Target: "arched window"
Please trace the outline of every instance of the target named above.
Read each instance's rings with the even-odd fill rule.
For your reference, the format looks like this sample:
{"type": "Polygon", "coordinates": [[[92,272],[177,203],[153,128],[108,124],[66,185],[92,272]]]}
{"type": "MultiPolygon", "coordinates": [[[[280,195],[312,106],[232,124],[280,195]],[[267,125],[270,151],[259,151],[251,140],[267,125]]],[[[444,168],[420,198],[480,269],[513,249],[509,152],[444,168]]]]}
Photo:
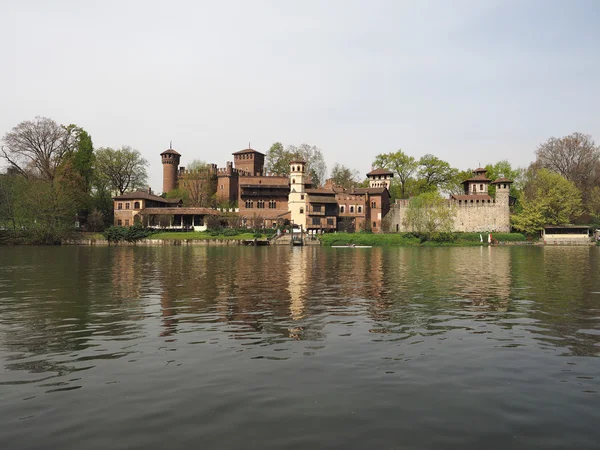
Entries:
{"type": "Polygon", "coordinates": [[[396,224],[396,232],[399,232],[399,224],[396,224]]]}
{"type": "Polygon", "coordinates": [[[362,213],[362,206],[358,206],[357,209],[358,207],[357,211],[358,213],[362,213]]]}
{"type": "Polygon", "coordinates": [[[140,202],[134,202],[134,209],[140,209],[140,202]]]}
{"type": "Polygon", "coordinates": [[[253,201],[251,200],[247,200],[246,203],[246,208],[248,209],[252,209],[253,207],[253,201]]]}
{"type": "Polygon", "coordinates": [[[257,203],[257,208],[262,209],[264,209],[264,204],[265,204],[264,200],[258,200],[257,203]]]}
{"type": "Polygon", "coordinates": [[[376,228],[376,222],[373,222],[372,227],[375,228],[376,228]]]}
{"type": "Polygon", "coordinates": [[[350,213],[354,213],[354,206],[350,206],[350,213]]]}
{"type": "Polygon", "coordinates": [[[345,208],[342,204],[342,206],[340,206],[340,213],[344,213],[345,208]]]}
{"type": "Polygon", "coordinates": [[[295,179],[292,179],[292,184],[295,184],[295,179]]]}

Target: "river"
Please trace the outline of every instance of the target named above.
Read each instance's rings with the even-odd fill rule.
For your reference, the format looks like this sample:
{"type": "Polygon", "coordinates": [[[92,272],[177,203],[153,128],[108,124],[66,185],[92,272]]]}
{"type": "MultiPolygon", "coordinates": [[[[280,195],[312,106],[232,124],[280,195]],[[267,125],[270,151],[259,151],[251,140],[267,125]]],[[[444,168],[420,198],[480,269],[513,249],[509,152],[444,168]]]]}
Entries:
{"type": "Polygon", "coordinates": [[[600,247],[487,247],[334,249],[328,248],[167,246],[163,247],[0,247],[0,449],[321,449],[593,449],[600,440],[600,247]]]}

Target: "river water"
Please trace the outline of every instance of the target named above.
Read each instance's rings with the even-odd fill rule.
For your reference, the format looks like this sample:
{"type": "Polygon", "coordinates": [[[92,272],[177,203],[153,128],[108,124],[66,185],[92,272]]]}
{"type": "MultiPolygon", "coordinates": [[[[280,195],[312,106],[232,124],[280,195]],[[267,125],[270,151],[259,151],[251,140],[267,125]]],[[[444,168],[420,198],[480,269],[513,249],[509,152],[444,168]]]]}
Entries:
{"type": "Polygon", "coordinates": [[[600,446],[600,247],[372,248],[364,249],[167,246],[155,247],[0,247],[0,449],[9,449],[361,449],[533,449],[591,449],[600,446]]]}

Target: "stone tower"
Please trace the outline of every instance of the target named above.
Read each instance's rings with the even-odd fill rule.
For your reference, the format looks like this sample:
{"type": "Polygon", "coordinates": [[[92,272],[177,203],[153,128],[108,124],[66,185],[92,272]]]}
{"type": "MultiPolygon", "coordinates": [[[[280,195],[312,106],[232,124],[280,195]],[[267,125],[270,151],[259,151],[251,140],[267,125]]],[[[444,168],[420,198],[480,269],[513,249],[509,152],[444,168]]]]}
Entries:
{"type": "Polygon", "coordinates": [[[510,186],[512,181],[506,178],[498,178],[492,183],[496,188],[495,200],[497,205],[500,205],[508,207],[509,205],[509,198],[510,186]]]}
{"type": "Polygon", "coordinates": [[[177,152],[171,148],[161,153],[162,162],[163,166],[163,192],[166,193],[171,191],[177,188],[178,184],[178,172],[180,160],[181,155],[177,152]]]}
{"type": "Polygon", "coordinates": [[[375,169],[370,172],[366,174],[369,181],[369,187],[372,188],[384,187],[389,190],[394,173],[386,169],[375,169]]]}
{"type": "Polygon", "coordinates": [[[294,225],[298,225],[302,227],[302,229],[306,229],[306,203],[305,184],[306,180],[305,165],[305,161],[292,161],[290,164],[290,192],[288,198],[288,209],[291,214],[291,220],[294,225]]]}

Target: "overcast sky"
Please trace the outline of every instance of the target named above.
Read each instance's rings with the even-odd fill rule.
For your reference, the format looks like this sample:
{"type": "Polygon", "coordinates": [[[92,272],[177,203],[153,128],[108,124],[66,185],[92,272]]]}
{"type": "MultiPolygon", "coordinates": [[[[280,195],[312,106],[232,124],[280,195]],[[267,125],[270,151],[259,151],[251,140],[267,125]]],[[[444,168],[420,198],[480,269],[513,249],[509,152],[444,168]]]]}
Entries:
{"type": "Polygon", "coordinates": [[[600,1],[455,1],[306,1],[193,1],[0,0],[0,136],[22,121],[45,115],[63,124],[75,123],[91,133],[95,147],[129,145],[139,150],[149,162],[150,185],[158,192],[163,188],[159,153],[172,144],[182,155],[182,166],[195,158],[223,166],[233,153],[248,146],[265,153],[273,142],[280,141],[285,145],[307,143],[322,148],[329,168],[337,161],[366,174],[376,154],[400,149],[417,158],[429,152],[462,169],[507,159],[519,167],[532,162],[537,145],[553,136],[560,137],[579,130],[600,140],[600,1]]]}

